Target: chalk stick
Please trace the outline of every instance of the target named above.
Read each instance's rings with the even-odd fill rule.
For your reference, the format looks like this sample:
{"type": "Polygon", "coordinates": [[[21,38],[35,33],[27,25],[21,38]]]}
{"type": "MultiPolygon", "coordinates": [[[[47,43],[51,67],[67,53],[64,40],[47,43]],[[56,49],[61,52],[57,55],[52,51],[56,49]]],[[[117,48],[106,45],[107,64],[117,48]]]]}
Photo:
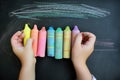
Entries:
{"type": "Polygon", "coordinates": [[[54,41],[55,35],[55,31],[53,27],[52,26],[50,27],[49,28],[47,32],[47,55],[51,57],[54,57],[54,53],[55,51],[54,50],[55,46],[54,48],[55,44],[55,39],[54,41]]]}
{"type": "Polygon", "coordinates": [[[28,25],[29,24],[25,24],[25,26],[23,32],[25,36],[23,40],[23,43],[25,47],[27,41],[30,37],[31,33],[31,30],[28,25]]]}
{"type": "Polygon", "coordinates": [[[63,56],[64,58],[68,58],[69,59],[70,58],[70,54],[71,42],[71,31],[69,26],[66,26],[65,30],[64,31],[64,51],[63,56]]]}
{"type": "Polygon", "coordinates": [[[74,26],[74,29],[72,31],[72,47],[74,43],[74,41],[78,33],[80,33],[80,29],[79,31],[78,26],[74,26]]]}
{"type": "Polygon", "coordinates": [[[38,51],[37,56],[41,57],[45,57],[45,53],[46,45],[46,37],[47,33],[45,27],[41,27],[43,28],[39,31],[39,33],[38,37],[39,35],[38,40],[38,51]]]}
{"type": "Polygon", "coordinates": [[[55,59],[62,59],[63,46],[63,32],[61,28],[57,28],[55,36],[55,59]]]}
{"type": "Polygon", "coordinates": [[[38,40],[38,29],[36,24],[35,24],[33,29],[31,31],[31,37],[33,40],[32,46],[34,53],[35,56],[37,56],[37,52],[38,40]]]}

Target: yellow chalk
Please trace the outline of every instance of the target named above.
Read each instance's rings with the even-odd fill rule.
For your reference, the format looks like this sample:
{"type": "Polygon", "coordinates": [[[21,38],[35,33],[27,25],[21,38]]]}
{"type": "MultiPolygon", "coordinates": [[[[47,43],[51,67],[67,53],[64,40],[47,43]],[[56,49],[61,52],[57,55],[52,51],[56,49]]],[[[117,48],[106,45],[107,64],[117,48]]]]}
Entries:
{"type": "Polygon", "coordinates": [[[23,44],[24,42],[24,46],[25,46],[27,41],[30,37],[31,30],[28,25],[29,24],[25,24],[25,26],[23,32],[25,36],[24,39],[23,44]]]}
{"type": "Polygon", "coordinates": [[[66,26],[65,30],[64,31],[64,49],[63,58],[70,58],[70,52],[71,40],[71,31],[69,26],[66,26]]]}

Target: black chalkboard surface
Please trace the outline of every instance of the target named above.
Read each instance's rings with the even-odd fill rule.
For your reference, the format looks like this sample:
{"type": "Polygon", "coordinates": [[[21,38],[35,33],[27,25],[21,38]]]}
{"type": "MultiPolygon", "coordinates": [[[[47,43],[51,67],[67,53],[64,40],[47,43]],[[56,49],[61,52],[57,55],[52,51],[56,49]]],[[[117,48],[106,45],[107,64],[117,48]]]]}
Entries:
{"type": "MultiPolygon", "coordinates": [[[[13,35],[15,31],[23,29],[25,23],[29,23],[32,28],[33,24],[37,24],[39,26],[46,26],[47,28],[51,25],[55,27],[55,28],[60,27],[65,28],[65,26],[69,25],[72,30],[74,25],[78,25],[81,32],[87,31],[91,32],[95,34],[97,38],[95,45],[95,49],[93,53],[90,57],[87,62],[89,68],[92,74],[94,74],[97,79],[100,80],[120,80],[120,54],[120,44],[119,40],[120,28],[119,29],[120,23],[119,24],[120,19],[119,17],[120,11],[119,9],[120,1],[110,0],[84,0],[76,1],[72,0],[64,2],[69,3],[85,4],[99,8],[107,11],[110,12],[108,16],[98,18],[94,17],[83,18],[63,17],[48,17],[44,18],[43,16],[40,20],[35,20],[22,18],[14,17],[10,17],[9,13],[13,11],[22,7],[22,5],[31,4],[36,1],[32,0],[26,0],[28,1],[22,0],[12,0],[14,1],[1,0],[0,3],[0,11],[1,9],[0,16],[0,22],[1,20],[0,29],[0,38],[1,36],[0,45],[1,43],[0,50],[0,80],[15,80],[18,78],[20,67],[20,63],[19,61],[13,53],[9,53],[8,51],[12,51],[7,49],[11,49],[9,40],[10,40],[10,37],[6,37],[7,36],[6,31],[11,32],[9,31],[13,28],[12,26],[18,27],[13,31],[11,31],[13,35]],[[6,40],[9,45],[5,45],[2,42],[5,36],[7,40],[6,40]]],[[[75,73],[71,60],[61,59],[63,60],[55,60],[54,58],[46,57],[44,58],[37,58],[36,71],[36,80],[50,80],[48,79],[55,80],[73,80],[75,77],[75,73]]],[[[51,0],[43,0],[46,2],[60,2],[65,3],[61,0],[57,1],[51,0]]],[[[38,2],[44,2],[41,0],[35,0],[38,2]]]]}

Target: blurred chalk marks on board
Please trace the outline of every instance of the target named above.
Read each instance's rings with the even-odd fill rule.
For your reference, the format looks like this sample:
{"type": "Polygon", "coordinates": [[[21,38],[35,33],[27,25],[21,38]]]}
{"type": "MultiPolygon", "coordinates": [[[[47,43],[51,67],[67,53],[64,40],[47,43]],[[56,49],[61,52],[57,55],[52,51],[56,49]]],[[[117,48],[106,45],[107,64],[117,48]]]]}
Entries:
{"type": "Polygon", "coordinates": [[[118,43],[115,42],[110,39],[107,39],[101,40],[100,39],[96,41],[95,46],[95,51],[102,51],[100,52],[111,51],[109,52],[114,51],[116,51],[114,52],[119,51],[118,47],[120,47],[120,44],[119,46],[120,43],[118,43]]]}
{"type": "Polygon", "coordinates": [[[71,4],[67,3],[58,3],[42,2],[36,2],[32,4],[27,4],[25,5],[21,8],[13,11],[9,13],[10,17],[15,16],[19,18],[26,18],[31,19],[38,20],[42,17],[61,17],[76,18],[82,18],[86,19],[90,17],[94,18],[98,18],[105,17],[111,14],[109,13],[111,12],[95,7],[84,4],[79,4],[75,3],[71,4]]]}

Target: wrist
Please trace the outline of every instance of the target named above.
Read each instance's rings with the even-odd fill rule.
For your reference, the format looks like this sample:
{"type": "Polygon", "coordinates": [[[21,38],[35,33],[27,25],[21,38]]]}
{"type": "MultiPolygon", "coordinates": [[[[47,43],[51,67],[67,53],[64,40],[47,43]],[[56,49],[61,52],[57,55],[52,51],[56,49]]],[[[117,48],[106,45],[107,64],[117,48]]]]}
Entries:
{"type": "Polygon", "coordinates": [[[76,59],[78,58],[74,59],[72,59],[72,63],[76,65],[79,64],[86,64],[86,60],[81,58],[76,59]]]}
{"type": "Polygon", "coordinates": [[[27,71],[34,69],[35,69],[35,63],[25,63],[27,64],[22,64],[21,68],[25,69],[26,71],[29,70],[27,71]]]}
{"type": "Polygon", "coordinates": [[[33,60],[21,61],[22,66],[34,66],[36,63],[36,59],[31,59],[33,60]]]}
{"type": "Polygon", "coordinates": [[[80,62],[73,62],[74,67],[77,68],[84,68],[85,65],[86,67],[86,62],[78,61],[80,62]]]}
{"type": "Polygon", "coordinates": [[[90,72],[86,64],[87,63],[81,63],[79,64],[80,63],[74,65],[74,66],[76,73],[77,80],[92,80],[92,77],[90,72]]]}
{"type": "Polygon", "coordinates": [[[78,69],[80,68],[83,69],[86,65],[87,67],[86,60],[82,59],[77,59],[79,60],[75,59],[73,60],[72,61],[74,68],[78,69]]]}

